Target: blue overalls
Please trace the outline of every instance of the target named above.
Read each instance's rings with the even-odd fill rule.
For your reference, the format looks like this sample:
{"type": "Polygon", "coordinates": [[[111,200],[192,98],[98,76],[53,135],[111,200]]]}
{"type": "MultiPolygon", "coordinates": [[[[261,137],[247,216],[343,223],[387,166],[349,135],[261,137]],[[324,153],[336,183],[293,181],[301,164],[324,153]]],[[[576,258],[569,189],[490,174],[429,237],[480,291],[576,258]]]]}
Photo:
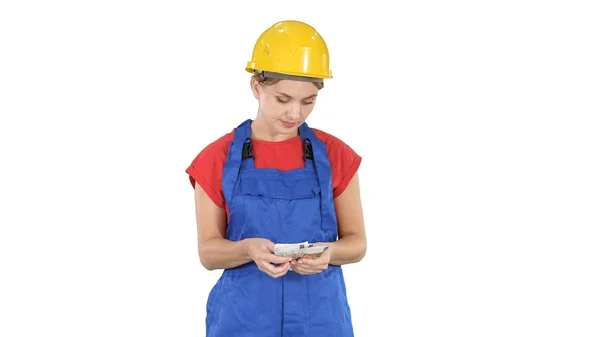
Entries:
{"type": "MultiPolygon", "coordinates": [[[[337,238],[337,222],[334,208],[330,165],[324,143],[320,141],[305,122],[300,126],[299,132],[304,144],[305,168],[283,171],[270,168],[255,168],[252,154],[250,120],[247,120],[236,128],[224,168],[222,187],[230,215],[225,238],[234,241],[250,238],[266,238],[275,243],[318,242],[334,242],[337,238]]],[[[350,310],[347,300],[345,283],[341,266],[331,265],[323,272],[312,275],[301,275],[291,271],[279,278],[273,278],[258,269],[253,261],[231,269],[226,269],[210,292],[207,303],[206,331],[208,337],[234,337],[241,336],[254,337],[298,337],[302,336],[321,337],[352,337],[353,331],[350,310]]]]}

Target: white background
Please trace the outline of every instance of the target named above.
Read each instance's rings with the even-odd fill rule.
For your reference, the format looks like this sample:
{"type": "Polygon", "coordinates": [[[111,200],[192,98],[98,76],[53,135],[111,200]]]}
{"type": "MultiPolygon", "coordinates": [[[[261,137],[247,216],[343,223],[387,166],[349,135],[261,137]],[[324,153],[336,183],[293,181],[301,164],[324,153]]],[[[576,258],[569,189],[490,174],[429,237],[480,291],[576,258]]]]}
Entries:
{"type": "Polygon", "coordinates": [[[193,190],[184,171],[202,148],[257,112],[245,67],[258,34],[278,20],[295,19],[309,22],[324,36],[329,46],[334,79],[327,82],[308,124],[338,136],[365,158],[360,170],[369,249],[363,262],[345,267],[356,336],[600,336],[600,157],[600,49],[600,12],[587,1],[473,1],[355,2],[277,1],[215,2],[209,6],[200,1],[14,1],[0,4],[0,227],[0,336],[204,336],[205,298],[220,273],[204,271],[198,259],[193,190]]]}

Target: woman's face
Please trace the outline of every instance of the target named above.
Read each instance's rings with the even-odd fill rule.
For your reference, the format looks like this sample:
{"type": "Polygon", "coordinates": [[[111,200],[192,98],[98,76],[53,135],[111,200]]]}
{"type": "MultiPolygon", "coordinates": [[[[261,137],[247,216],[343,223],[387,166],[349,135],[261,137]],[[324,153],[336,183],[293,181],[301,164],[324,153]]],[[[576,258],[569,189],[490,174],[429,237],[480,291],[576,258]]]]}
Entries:
{"type": "Polygon", "coordinates": [[[287,80],[281,80],[273,85],[262,85],[252,80],[252,88],[254,95],[259,101],[259,112],[257,117],[267,126],[274,135],[289,136],[293,136],[297,135],[297,129],[306,119],[312,111],[314,107],[319,89],[311,82],[287,80]]]}

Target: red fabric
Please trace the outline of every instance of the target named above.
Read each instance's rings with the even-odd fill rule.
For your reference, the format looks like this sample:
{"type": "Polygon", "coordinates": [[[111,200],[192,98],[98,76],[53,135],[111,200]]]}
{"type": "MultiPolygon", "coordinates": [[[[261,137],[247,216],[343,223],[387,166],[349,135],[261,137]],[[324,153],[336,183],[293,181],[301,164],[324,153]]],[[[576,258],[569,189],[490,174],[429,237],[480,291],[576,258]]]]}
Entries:
{"type": "MultiPolygon", "coordinates": [[[[211,199],[220,207],[225,208],[225,202],[222,187],[222,172],[228,153],[229,146],[233,138],[233,131],[206,146],[194,159],[186,171],[189,176],[190,183],[194,188],[196,180],[211,199]]],[[[272,142],[260,140],[252,140],[255,159],[256,168],[275,168],[281,170],[289,170],[304,167],[302,139],[298,136],[281,142],[272,142]]],[[[313,129],[317,137],[325,143],[332,169],[332,182],[334,198],[338,196],[343,192],[358,169],[362,159],[352,148],[336,137],[317,129],[313,129]]]]}

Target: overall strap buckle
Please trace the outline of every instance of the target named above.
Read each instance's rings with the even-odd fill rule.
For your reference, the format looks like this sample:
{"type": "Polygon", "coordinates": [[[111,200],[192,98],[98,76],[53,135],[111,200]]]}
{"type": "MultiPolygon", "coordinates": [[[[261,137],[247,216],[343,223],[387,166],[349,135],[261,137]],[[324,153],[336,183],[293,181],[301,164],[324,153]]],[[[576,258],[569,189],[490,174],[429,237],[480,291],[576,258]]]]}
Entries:
{"type": "MultiPolygon", "coordinates": [[[[303,140],[303,156],[304,160],[309,159],[314,160],[314,154],[312,144],[311,144],[309,139],[307,138],[303,140]]],[[[243,143],[242,150],[242,159],[254,158],[253,151],[253,147],[252,143],[250,139],[245,139],[247,140],[243,143]]]]}
{"type": "Polygon", "coordinates": [[[310,142],[311,141],[307,138],[304,139],[303,150],[303,156],[304,160],[309,159],[313,160],[314,159],[314,155],[312,145],[310,142]]]}
{"type": "Polygon", "coordinates": [[[242,149],[242,159],[253,158],[254,158],[253,153],[253,147],[252,143],[250,139],[247,139],[244,143],[242,149]]]}

